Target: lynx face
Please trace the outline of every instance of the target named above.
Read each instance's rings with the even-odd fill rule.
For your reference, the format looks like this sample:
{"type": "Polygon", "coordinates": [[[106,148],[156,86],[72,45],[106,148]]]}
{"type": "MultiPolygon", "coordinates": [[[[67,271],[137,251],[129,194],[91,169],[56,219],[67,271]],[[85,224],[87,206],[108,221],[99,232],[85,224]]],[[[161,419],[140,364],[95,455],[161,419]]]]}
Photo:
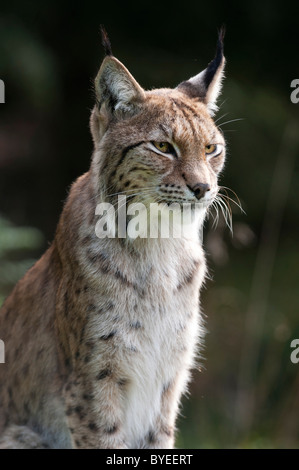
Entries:
{"type": "Polygon", "coordinates": [[[96,151],[94,163],[99,190],[109,202],[113,202],[117,193],[126,195],[128,202],[159,203],[200,203],[206,208],[212,203],[218,191],[217,178],[223,166],[225,158],[225,142],[222,134],[216,126],[211,116],[220,87],[224,64],[221,38],[220,36],[216,57],[204,71],[173,89],[161,89],[150,91],[144,91],[120,62],[110,55],[104,60],[95,82],[98,101],[91,118],[91,125],[96,151]]]}

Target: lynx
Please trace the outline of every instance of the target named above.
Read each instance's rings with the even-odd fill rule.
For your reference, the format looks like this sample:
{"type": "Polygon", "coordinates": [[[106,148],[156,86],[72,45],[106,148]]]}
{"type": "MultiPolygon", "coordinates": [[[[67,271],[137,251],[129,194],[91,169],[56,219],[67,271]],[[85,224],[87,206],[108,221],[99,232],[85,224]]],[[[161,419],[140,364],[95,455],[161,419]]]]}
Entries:
{"type": "Polygon", "coordinates": [[[18,283],[4,303],[0,313],[0,336],[5,345],[5,363],[0,365],[0,448],[173,448],[175,438],[175,426],[181,398],[187,389],[198,350],[203,342],[204,328],[198,294],[206,273],[205,258],[199,234],[207,212],[219,192],[217,180],[225,159],[225,142],[212,117],[217,108],[216,101],[220,92],[225,60],[223,54],[223,30],[220,30],[215,57],[202,72],[172,89],[165,88],[146,91],[139,85],[121,62],[113,56],[108,36],[104,35],[106,54],[95,80],[96,104],[91,115],[90,125],[94,148],[90,169],[73,184],[63,209],[53,242],[45,253],[18,283]],[[96,207],[101,201],[115,204],[118,194],[127,195],[130,202],[142,202],[147,206],[154,201],[167,205],[173,202],[180,204],[199,202],[201,208],[184,236],[164,238],[96,237],[95,228],[97,222],[96,207]]]}

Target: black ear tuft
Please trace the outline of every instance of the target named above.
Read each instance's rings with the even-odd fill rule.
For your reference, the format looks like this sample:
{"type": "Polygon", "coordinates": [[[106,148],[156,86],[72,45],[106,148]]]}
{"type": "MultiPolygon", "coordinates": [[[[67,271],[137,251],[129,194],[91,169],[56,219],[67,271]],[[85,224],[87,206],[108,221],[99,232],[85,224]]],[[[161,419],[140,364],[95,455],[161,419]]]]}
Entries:
{"type": "Polygon", "coordinates": [[[110,41],[107,33],[103,25],[100,25],[102,38],[102,44],[104,48],[105,54],[107,56],[113,56],[113,54],[110,41]]]}
{"type": "Polygon", "coordinates": [[[216,52],[215,58],[210,62],[206,69],[204,77],[204,83],[207,90],[212,81],[218,68],[223,60],[224,54],[223,55],[224,48],[224,44],[223,44],[225,33],[225,26],[223,25],[220,29],[218,35],[217,47],[216,52]]]}
{"type": "Polygon", "coordinates": [[[206,104],[211,115],[214,115],[217,109],[216,101],[221,91],[222,81],[224,74],[225,59],[223,53],[223,41],[226,28],[222,27],[219,32],[218,35],[216,54],[214,58],[203,71],[178,85],[177,89],[193,99],[198,99],[206,104]]]}
{"type": "Polygon", "coordinates": [[[218,36],[221,43],[223,44],[225,35],[226,33],[226,28],[225,24],[223,24],[220,29],[219,31],[219,35],[218,36]]]}

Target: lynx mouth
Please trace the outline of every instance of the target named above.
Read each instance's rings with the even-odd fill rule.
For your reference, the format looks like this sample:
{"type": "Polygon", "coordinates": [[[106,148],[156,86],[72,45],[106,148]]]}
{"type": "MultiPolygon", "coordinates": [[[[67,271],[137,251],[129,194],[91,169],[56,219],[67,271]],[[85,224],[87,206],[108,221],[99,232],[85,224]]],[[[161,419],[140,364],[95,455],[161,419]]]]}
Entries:
{"type": "Polygon", "coordinates": [[[204,208],[208,207],[209,203],[208,206],[204,201],[200,201],[194,200],[195,201],[190,201],[190,199],[179,199],[173,198],[169,199],[161,199],[158,204],[164,204],[169,207],[172,205],[175,206],[176,203],[180,209],[188,208],[188,207],[193,210],[197,208],[204,208]]]}
{"type": "Polygon", "coordinates": [[[203,198],[204,199],[199,200],[195,198],[192,199],[188,198],[178,198],[174,197],[168,198],[162,197],[164,198],[159,199],[159,203],[165,203],[168,207],[172,204],[179,204],[181,208],[188,207],[188,204],[189,205],[191,209],[201,208],[204,209],[208,208],[213,202],[215,199],[216,195],[207,199],[203,198]]]}

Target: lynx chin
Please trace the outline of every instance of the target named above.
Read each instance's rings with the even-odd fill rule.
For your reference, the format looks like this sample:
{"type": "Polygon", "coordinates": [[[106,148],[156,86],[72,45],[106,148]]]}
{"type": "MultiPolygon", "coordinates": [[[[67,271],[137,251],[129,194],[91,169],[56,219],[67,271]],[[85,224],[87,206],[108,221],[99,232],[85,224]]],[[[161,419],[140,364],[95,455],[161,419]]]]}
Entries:
{"type": "Polygon", "coordinates": [[[115,449],[138,448],[173,448],[175,438],[175,424],[182,395],[186,391],[196,356],[203,342],[204,330],[198,294],[205,276],[206,264],[199,236],[206,214],[218,197],[218,177],[225,162],[225,140],[213,120],[224,71],[223,40],[224,32],[220,30],[215,57],[201,73],[181,83],[174,89],[165,88],[146,91],[141,87],[121,62],[113,56],[107,34],[102,32],[106,54],[95,80],[96,103],[91,115],[90,124],[94,150],[89,170],[74,182],[62,211],[53,243],[44,254],[17,284],[0,310],[0,336],[5,345],[5,363],[0,364],[0,448],[102,448],[115,449]],[[126,203],[141,203],[146,207],[155,202],[164,205],[201,203],[183,237],[129,238],[119,233],[113,238],[98,238],[95,233],[97,205],[102,203],[117,204],[118,195],[126,195],[126,203]]]}

